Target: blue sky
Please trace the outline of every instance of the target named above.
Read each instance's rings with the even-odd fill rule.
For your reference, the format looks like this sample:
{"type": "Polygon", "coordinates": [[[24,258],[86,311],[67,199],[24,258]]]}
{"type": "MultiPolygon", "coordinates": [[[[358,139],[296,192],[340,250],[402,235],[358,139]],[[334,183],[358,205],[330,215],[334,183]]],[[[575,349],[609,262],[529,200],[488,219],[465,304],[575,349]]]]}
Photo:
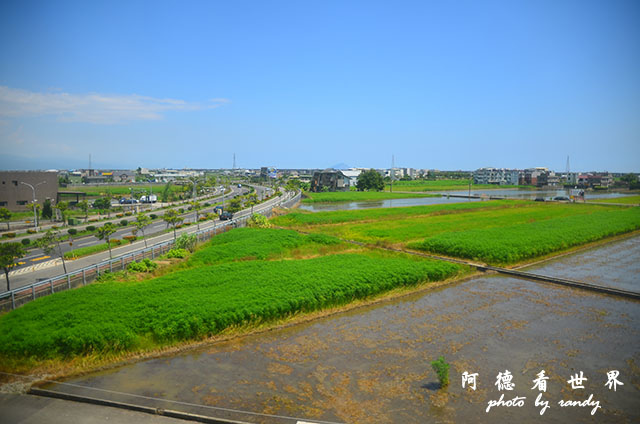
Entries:
{"type": "Polygon", "coordinates": [[[234,151],[239,167],[327,167],[339,163],[367,167],[389,167],[394,153],[397,166],[444,169],[473,169],[485,166],[526,168],[540,165],[563,171],[569,154],[572,170],[640,171],[640,2],[616,0],[382,2],[234,1],[180,2],[4,1],[0,4],[0,168],[34,167],[39,168],[86,167],[90,153],[95,164],[120,168],[143,167],[231,168],[234,151]]]}

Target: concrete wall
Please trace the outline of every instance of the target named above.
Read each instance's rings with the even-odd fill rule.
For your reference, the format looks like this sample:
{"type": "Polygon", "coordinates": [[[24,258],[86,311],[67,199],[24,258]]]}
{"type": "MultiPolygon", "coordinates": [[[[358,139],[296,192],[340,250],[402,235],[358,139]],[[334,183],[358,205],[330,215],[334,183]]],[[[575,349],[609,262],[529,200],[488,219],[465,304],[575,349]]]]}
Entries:
{"type": "Polygon", "coordinates": [[[27,210],[27,205],[31,203],[33,199],[33,192],[31,188],[20,182],[24,182],[34,186],[37,203],[42,204],[47,197],[55,204],[58,188],[58,183],[57,172],[35,171],[0,171],[0,207],[5,207],[11,211],[23,211],[27,210]],[[38,184],[45,181],[45,184],[38,184]]]}

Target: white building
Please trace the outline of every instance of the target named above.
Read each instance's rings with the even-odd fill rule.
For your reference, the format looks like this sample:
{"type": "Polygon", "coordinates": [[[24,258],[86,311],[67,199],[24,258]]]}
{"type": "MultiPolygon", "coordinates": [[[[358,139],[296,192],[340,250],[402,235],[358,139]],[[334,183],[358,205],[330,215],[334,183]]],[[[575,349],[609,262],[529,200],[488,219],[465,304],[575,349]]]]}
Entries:
{"type": "Polygon", "coordinates": [[[488,168],[480,168],[473,173],[474,184],[484,184],[507,185],[518,185],[519,175],[519,171],[514,169],[496,168],[486,167],[488,168]]]}

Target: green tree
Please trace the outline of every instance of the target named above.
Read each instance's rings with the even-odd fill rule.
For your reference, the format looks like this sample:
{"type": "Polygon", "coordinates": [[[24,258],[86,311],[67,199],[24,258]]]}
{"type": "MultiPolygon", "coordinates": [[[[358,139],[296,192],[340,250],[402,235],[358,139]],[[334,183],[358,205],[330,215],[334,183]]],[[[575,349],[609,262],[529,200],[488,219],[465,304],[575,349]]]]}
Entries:
{"type": "Polygon", "coordinates": [[[66,265],[60,243],[61,239],[58,233],[51,230],[48,230],[45,235],[36,241],[36,245],[47,255],[51,255],[57,246],[60,257],[61,257],[62,261],[63,267],[65,274],[67,273],[66,265]]]}
{"type": "Polygon", "coordinates": [[[7,291],[10,291],[10,286],[9,273],[13,267],[17,266],[17,261],[25,255],[24,247],[19,243],[10,242],[12,243],[0,243],[0,265],[4,270],[7,283],[7,291]]]}
{"type": "Polygon", "coordinates": [[[165,203],[169,201],[170,196],[171,192],[171,182],[167,182],[167,183],[164,187],[161,196],[161,201],[165,203]]]}
{"type": "Polygon", "coordinates": [[[7,231],[11,230],[10,229],[10,222],[12,214],[7,208],[4,207],[0,208],[0,220],[7,223],[7,231]]]}
{"type": "Polygon", "coordinates": [[[241,210],[242,208],[242,201],[237,196],[229,201],[229,206],[227,207],[227,211],[233,214],[241,210]]]}
{"type": "Polygon", "coordinates": [[[376,170],[372,169],[363,172],[358,176],[358,181],[356,186],[358,191],[379,191],[383,190],[385,186],[383,178],[376,170]]]}
{"type": "Polygon", "coordinates": [[[137,231],[141,231],[143,236],[143,238],[145,245],[145,249],[147,246],[147,241],[145,235],[144,230],[147,226],[151,224],[152,220],[151,219],[148,215],[142,213],[138,213],[136,217],[136,221],[134,221],[134,230],[131,232],[136,231],[132,234],[136,235],[137,231]]]}
{"type": "Polygon", "coordinates": [[[42,218],[51,219],[53,215],[52,205],[50,199],[46,199],[43,203],[42,210],[42,215],[41,213],[42,218]]]}
{"type": "Polygon", "coordinates": [[[105,223],[103,227],[98,228],[95,235],[98,239],[106,241],[109,251],[110,259],[112,259],[112,252],[111,248],[110,239],[111,235],[116,232],[116,228],[114,224],[110,223],[105,223]]]}
{"type": "Polygon", "coordinates": [[[190,201],[191,209],[195,211],[197,227],[198,230],[200,230],[199,223],[200,211],[202,208],[202,206],[200,202],[196,201],[192,201],[191,203],[190,201]]]}
{"type": "Polygon", "coordinates": [[[259,214],[253,214],[250,219],[248,225],[249,227],[258,228],[270,228],[271,224],[268,220],[266,216],[259,214]]]}
{"type": "Polygon", "coordinates": [[[83,201],[78,202],[77,207],[84,212],[85,216],[85,223],[87,222],[88,218],[89,203],[87,200],[83,200],[83,201]]]}
{"type": "Polygon", "coordinates": [[[167,227],[171,226],[173,228],[174,236],[174,240],[176,240],[177,239],[176,230],[177,225],[183,222],[184,219],[182,217],[178,215],[177,211],[176,211],[172,209],[165,212],[165,213],[162,218],[167,224],[167,227]]]}
{"type": "Polygon", "coordinates": [[[66,214],[69,207],[69,206],[68,202],[67,202],[62,201],[57,204],[55,208],[58,210],[61,216],[63,224],[63,226],[66,226],[66,214]]]}
{"type": "Polygon", "coordinates": [[[94,201],[94,207],[95,207],[103,213],[103,215],[106,211],[109,218],[110,217],[111,199],[108,197],[104,197],[98,199],[94,201]]]}

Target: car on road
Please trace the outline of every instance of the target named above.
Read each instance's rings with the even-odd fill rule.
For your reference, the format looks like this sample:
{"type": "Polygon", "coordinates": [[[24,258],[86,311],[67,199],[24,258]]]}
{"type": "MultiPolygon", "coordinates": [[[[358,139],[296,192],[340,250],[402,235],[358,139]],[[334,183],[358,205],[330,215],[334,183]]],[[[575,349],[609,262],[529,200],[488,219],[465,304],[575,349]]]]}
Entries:
{"type": "Polygon", "coordinates": [[[121,204],[135,204],[139,203],[137,199],[129,198],[121,198],[119,202],[121,204]]]}
{"type": "Polygon", "coordinates": [[[564,196],[557,196],[552,200],[557,201],[570,201],[570,199],[568,197],[564,196]]]}
{"type": "Polygon", "coordinates": [[[233,214],[227,211],[226,212],[222,212],[222,213],[220,216],[220,220],[230,220],[233,218],[233,214]]]}
{"type": "Polygon", "coordinates": [[[538,202],[544,202],[545,200],[545,199],[541,197],[539,197],[535,198],[535,201],[538,202]]]}
{"type": "Polygon", "coordinates": [[[216,206],[213,208],[213,212],[219,215],[224,211],[222,206],[216,206]]]}

